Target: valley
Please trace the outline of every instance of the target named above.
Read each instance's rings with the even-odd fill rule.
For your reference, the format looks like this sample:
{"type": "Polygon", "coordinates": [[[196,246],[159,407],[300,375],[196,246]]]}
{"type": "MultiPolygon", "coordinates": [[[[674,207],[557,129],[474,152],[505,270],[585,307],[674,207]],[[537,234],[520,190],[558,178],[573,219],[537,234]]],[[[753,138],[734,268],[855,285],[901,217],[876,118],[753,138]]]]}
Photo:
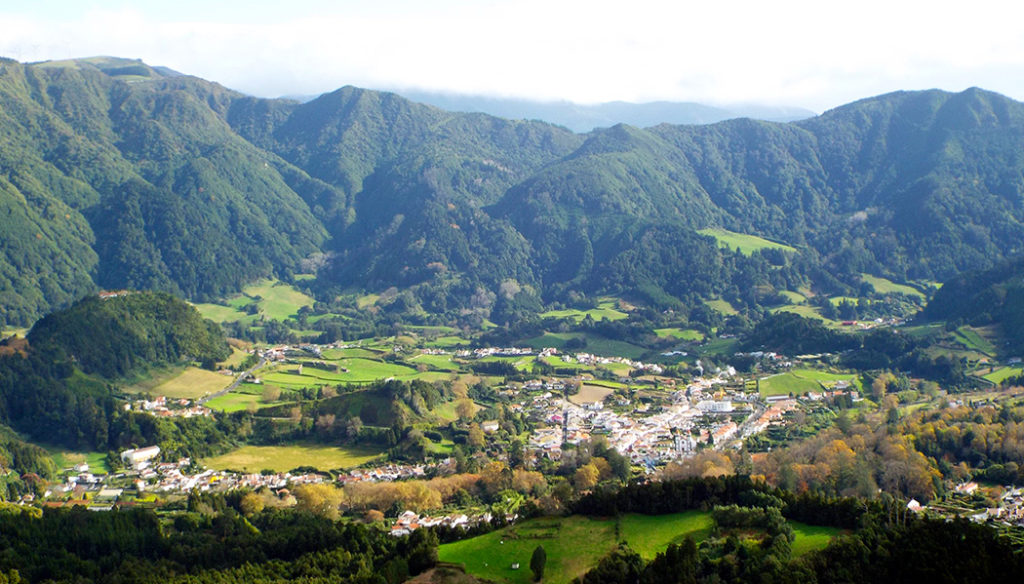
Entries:
{"type": "Polygon", "coordinates": [[[1024,568],[1024,284],[1022,195],[1024,104],[986,90],[899,92],[871,97],[789,124],[738,118],[708,125],[613,126],[580,133],[546,123],[444,111],[391,94],[347,86],[305,102],[258,98],[139,61],[102,57],[30,64],[0,61],[0,583],[86,580],[110,582],[339,581],[397,584],[415,576],[440,582],[868,582],[913,581],[929,570],[950,581],[1006,581],[1024,568]]]}

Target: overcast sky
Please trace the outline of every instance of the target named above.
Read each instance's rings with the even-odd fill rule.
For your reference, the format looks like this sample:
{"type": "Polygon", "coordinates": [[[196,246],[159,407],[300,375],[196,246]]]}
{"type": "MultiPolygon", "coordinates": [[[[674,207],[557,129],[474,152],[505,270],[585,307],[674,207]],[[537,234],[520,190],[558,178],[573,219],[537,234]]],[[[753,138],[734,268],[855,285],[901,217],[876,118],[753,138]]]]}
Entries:
{"type": "Polygon", "coordinates": [[[231,88],[263,97],[322,93],[347,84],[377,89],[416,89],[581,102],[673,100],[714,104],[755,103],[806,107],[819,112],[860,98],[900,89],[940,88],[956,92],[975,85],[1024,100],[1024,5],[1011,1],[798,0],[707,0],[699,3],[686,0],[383,0],[363,1],[166,0],[159,2],[67,0],[6,0],[0,4],[0,54],[24,62],[101,55],[135,58],[218,82],[231,88]]]}

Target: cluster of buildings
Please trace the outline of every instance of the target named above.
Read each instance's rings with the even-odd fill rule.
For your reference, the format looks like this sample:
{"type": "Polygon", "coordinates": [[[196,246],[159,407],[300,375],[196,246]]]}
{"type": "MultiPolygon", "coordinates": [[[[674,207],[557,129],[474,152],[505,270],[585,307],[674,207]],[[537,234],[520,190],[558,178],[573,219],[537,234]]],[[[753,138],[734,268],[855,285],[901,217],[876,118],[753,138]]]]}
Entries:
{"type": "Polygon", "coordinates": [[[187,399],[169,400],[164,396],[159,396],[149,400],[137,400],[129,404],[125,404],[125,409],[149,413],[158,417],[199,417],[212,415],[212,411],[206,407],[195,403],[187,399]]]}
{"type": "Polygon", "coordinates": [[[528,398],[523,407],[529,414],[547,424],[534,430],[530,437],[529,447],[552,459],[560,459],[562,444],[576,444],[597,434],[604,435],[610,445],[633,462],[650,468],[680,458],[702,447],[721,448],[733,440],[765,429],[772,420],[780,418],[787,408],[782,406],[764,410],[747,402],[756,399],[738,392],[717,392],[714,397],[707,392],[713,385],[704,379],[698,380],[687,389],[674,392],[660,407],[651,408],[644,404],[638,405],[628,412],[620,413],[598,402],[576,405],[564,399],[556,387],[558,380],[526,382],[522,390],[546,391],[528,398]],[[733,419],[734,412],[747,417],[742,426],[733,419]]]}

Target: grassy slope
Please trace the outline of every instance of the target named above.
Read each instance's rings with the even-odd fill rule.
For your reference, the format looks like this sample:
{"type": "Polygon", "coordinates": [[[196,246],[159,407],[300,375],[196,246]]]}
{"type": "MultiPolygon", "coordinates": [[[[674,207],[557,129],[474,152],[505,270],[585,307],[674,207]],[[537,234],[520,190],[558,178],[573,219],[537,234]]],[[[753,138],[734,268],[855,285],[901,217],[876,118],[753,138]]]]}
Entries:
{"type": "Polygon", "coordinates": [[[269,469],[279,472],[287,471],[300,466],[310,466],[322,470],[327,470],[356,467],[380,456],[380,452],[372,449],[357,447],[337,447],[309,444],[303,445],[297,444],[286,446],[245,446],[229,453],[202,461],[207,466],[214,469],[258,472],[264,469],[269,469]]]}
{"type": "Polygon", "coordinates": [[[706,228],[698,231],[704,235],[708,235],[713,237],[717,240],[719,247],[733,249],[739,248],[740,252],[749,256],[755,251],[762,249],[780,249],[785,251],[796,252],[795,248],[784,244],[771,241],[757,236],[737,233],[718,228],[706,228]]]}
{"type": "Polygon", "coordinates": [[[838,374],[811,369],[795,369],[785,373],[762,378],[760,382],[760,390],[762,397],[777,395],[786,395],[791,393],[798,395],[811,391],[822,391],[821,382],[838,381],[842,380],[849,381],[858,388],[860,384],[857,374],[838,374]]]}

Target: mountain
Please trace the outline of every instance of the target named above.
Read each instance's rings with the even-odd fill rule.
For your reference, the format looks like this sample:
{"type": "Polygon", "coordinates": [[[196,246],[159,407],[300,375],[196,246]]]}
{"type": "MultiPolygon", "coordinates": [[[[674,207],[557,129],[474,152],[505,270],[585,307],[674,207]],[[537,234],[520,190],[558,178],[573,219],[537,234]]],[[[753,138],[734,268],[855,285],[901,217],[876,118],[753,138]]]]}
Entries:
{"type": "Polygon", "coordinates": [[[708,124],[736,118],[751,118],[769,121],[787,122],[810,118],[816,114],[812,111],[797,107],[746,105],[719,107],[690,102],[662,102],[632,103],[619,101],[594,104],[581,104],[565,101],[544,101],[409,90],[395,90],[401,95],[411,100],[451,111],[484,113],[502,118],[539,120],[566,127],[576,132],[583,133],[620,124],[626,124],[638,127],[648,127],[664,123],[675,124],[708,124]]]}
{"type": "Polygon", "coordinates": [[[0,68],[0,323],[23,325],[98,288],[160,289],[195,300],[217,298],[259,278],[316,272],[310,288],[326,299],[345,291],[403,289],[402,310],[515,318],[521,307],[611,293],[664,307],[695,307],[705,298],[722,297],[755,316],[776,291],[808,287],[831,294],[859,291],[862,272],[904,280],[940,280],[1020,253],[1024,224],[1024,105],[984,90],[902,92],[870,98],[794,123],[736,119],[709,125],[614,126],[582,135],[544,122],[513,121],[478,113],[454,113],[392,95],[348,86],[306,102],[252,98],[203,80],[130,60],[96,58],[26,65],[5,59],[0,68]],[[726,248],[697,231],[713,226],[795,245],[796,252],[770,250],[746,255],[726,248]]]}

